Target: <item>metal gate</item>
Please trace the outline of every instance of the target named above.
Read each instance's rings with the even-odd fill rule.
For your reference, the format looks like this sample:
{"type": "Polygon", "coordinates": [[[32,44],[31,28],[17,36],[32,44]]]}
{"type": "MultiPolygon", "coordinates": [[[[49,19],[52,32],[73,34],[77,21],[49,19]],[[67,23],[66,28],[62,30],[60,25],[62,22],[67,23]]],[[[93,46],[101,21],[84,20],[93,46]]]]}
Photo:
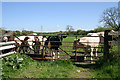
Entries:
{"type": "MultiPolygon", "coordinates": [[[[89,50],[87,56],[86,54],[87,59],[85,61],[84,59],[85,53],[84,55],[85,51],[82,49],[87,47],[83,46],[75,46],[74,50],[73,47],[74,40],[77,40],[83,37],[99,37],[97,36],[91,36],[75,35],[61,35],[62,36],[67,36],[64,40],[63,38],[62,44],[59,48],[60,54],[57,54],[57,52],[55,58],[52,58],[50,55],[50,49],[48,48],[49,47],[43,44],[39,45],[29,45],[29,46],[35,47],[36,46],[40,46],[42,47],[41,51],[40,49],[38,53],[36,53],[34,52],[35,48],[33,49],[27,49],[28,52],[26,54],[24,51],[20,51],[21,54],[25,54],[30,55],[33,59],[48,60],[69,60],[82,62],[87,61],[91,62],[90,58],[88,57],[93,57],[93,61],[96,60],[100,59],[98,58],[102,56],[103,56],[103,51],[104,53],[103,49],[104,45],[104,37],[101,36],[100,38],[99,47],[93,47],[96,48],[100,49],[96,52],[99,54],[100,52],[100,55],[96,57],[90,55],[90,51],[89,50]],[[60,56],[59,58],[56,56],[60,56]]],[[[38,41],[42,43],[43,41],[43,43],[45,42],[44,39],[45,36],[47,37],[50,36],[61,36],[59,35],[38,35],[41,36],[42,36],[42,41],[38,41]]],[[[16,50],[18,51],[17,49],[21,47],[28,46],[28,45],[20,45],[17,43],[16,46],[17,47],[16,50]]],[[[83,42],[85,43],[89,43],[87,44],[92,43],[99,43],[97,42],[83,42]]],[[[19,39],[19,37],[17,37],[21,42],[25,42],[24,41],[19,39]]],[[[56,52],[58,51],[54,50],[52,51],[56,52]]],[[[51,42],[55,42],[57,41],[53,41],[51,42]]],[[[32,35],[30,36],[35,36],[33,35],[32,35]]],[[[57,46],[56,44],[55,46],[57,46]]]]}

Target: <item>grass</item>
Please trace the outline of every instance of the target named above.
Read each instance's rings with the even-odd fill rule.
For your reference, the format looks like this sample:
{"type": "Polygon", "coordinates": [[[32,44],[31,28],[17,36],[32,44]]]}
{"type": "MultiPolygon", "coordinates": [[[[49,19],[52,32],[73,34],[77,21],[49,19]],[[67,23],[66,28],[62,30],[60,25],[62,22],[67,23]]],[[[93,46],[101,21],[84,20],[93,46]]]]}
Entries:
{"type": "MultiPolygon", "coordinates": [[[[116,79],[120,78],[120,74],[119,70],[120,72],[119,66],[120,68],[120,62],[118,61],[120,61],[119,57],[120,55],[118,51],[118,46],[114,46],[111,50],[110,48],[110,53],[107,59],[101,59],[98,61],[97,61],[95,65],[89,67],[93,72],[93,73],[92,77],[97,78],[118,78],[116,79]]],[[[65,41],[69,41],[73,42],[75,38],[76,37],[68,37],[64,39],[63,42],[65,41]]],[[[73,50],[72,47],[60,47],[63,48],[65,50],[73,50]]],[[[71,46],[74,44],[72,43],[63,43],[63,45],[67,45],[71,46]]],[[[99,58],[100,57],[103,57],[103,53],[98,53],[99,58]]],[[[102,51],[100,50],[102,49],[98,48],[98,52],[102,51]]],[[[82,51],[82,49],[79,49],[79,51],[82,51]]],[[[74,54],[72,53],[68,52],[70,53],[68,54],[74,54]]],[[[100,45],[99,46],[100,48],[100,45]]]]}
{"type": "MultiPolygon", "coordinates": [[[[3,78],[84,78],[88,77],[89,78],[91,77],[91,73],[89,69],[84,69],[73,64],[73,62],[69,61],[63,61],[65,60],[47,62],[41,61],[32,60],[31,58],[26,55],[17,54],[13,54],[13,55],[7,57],[11,58],[9,57],[14,57],[14,61],[17,61],[15,57],[18,56],[20,58],[22,57],[24,60],[20,63],[22,63],[22,66],[16,69],[12,68],[12,66],[5,64],[7,63],[11,63],[11,61],[10,60],[4,61],[7,60],[3,58],[3,71],[2,69],[3,76],[2,74],[3,78]]],[[[14,65],[16,65],[15,63],[14,65]]]]}
{"type": "Polygon", "coordinates": [[[120,67],[119,57],[117,56],[120,56],[119,52],[118,51],[118,47],[116,46],[114,46],[112,50],[111,49],[109,55],[107,59],[102,59],[96,62],[96,67],[95,65],[93,69],[94,75],[92,75],[96,78],[116,78],[116,79],[120,78],[120,72],[118,71],[120,71],[119,67],[120,67]]]}
{"type": "MultiPolygon", "coordinates": [[[[59,47],[66,51],[75,51],[75,49],[73,49],[73,44],[75,37],[73,36],[67,36],[67,38],[64,38],[62,44],[62,45],[63,46],[59,47]],[[62,47],[64,46],[71,46],[69,47],[62,47]],[[68,43],[66,43],[67,41],[68,43]],[[70,42],[71,43],[69,43],[69,42],[70,42]]],[[[70,55],[75,54],[75,53],[70,52],[66,52],[70,55]]],[[[83,51],[83,49],[79,49],[81,48],[77,49],[77,51],[83,51]]],[[[78,40],[80,37],[77,37],[78,40]]]]}

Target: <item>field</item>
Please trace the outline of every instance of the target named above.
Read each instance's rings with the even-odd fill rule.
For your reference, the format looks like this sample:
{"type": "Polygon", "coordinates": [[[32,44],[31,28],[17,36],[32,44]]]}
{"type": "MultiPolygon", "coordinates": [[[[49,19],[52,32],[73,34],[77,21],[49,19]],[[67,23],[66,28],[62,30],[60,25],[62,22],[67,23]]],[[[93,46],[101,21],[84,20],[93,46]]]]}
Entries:
{"type": "MultiPolygon", "coordinates": [[[[74,36],[68,36],[67,38],[63,39],[63,43],[62,44],[64,44],[62,45],[63,47],[61,47],[63,50],[65,50],[65,51],[75,51],[75,49],[73,49],[73,43],[75,38],[76,39],[74,36]],[[69,46],[69,47],[64,47],[64,46],[69,46]]],[[[77,49],[77,51],[83,51],[83,49],[77,49]]],[[[68,54],[70,54],[70,55],[73,54],[72,52],[68,52],[68,54]]],[[[78,40],[80,37],[77,37],[78,40]]],[[[75,53],[74,53],[75,54],[75,53]]]]}

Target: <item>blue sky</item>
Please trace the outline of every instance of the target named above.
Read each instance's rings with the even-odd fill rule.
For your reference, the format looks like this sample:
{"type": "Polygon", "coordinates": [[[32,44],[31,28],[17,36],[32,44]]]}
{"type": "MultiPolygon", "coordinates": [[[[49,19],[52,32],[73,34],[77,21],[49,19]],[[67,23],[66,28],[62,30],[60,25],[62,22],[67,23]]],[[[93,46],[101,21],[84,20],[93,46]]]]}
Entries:
{"type": "Polygon", "coordinates": [[[41,26],[43,27],[42,32],[50,32],[61,31],[65,31],[66,29],[66,25],[72,25],[75,30],[81,29],[84,30],[90,30],[98,27],[99,25],[102,26],[99,22],[101,15],[102,17],[102,12],[106,9],[112,7],[117,7],[118,5],[118,3],[116,2],[3,2],[2,5],[2,27],[3,27],[8,30],[23,30],[23,29],[32,31],[41,32],[41,26]]]}

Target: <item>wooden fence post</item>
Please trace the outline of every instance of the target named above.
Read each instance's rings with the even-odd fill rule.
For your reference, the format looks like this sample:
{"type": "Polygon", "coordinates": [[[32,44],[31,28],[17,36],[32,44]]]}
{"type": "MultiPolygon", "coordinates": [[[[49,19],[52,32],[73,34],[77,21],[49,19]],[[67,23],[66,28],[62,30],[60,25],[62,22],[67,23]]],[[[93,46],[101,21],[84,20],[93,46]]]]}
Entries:
{"type": "Polygon", "coordinates": [[[104,35],[104,56],[103,54],[105,60],[108,56],[109,54],[109,50],[108,37],[108,32],[110,32],[110,30],[105,30],[104,35]]]}

